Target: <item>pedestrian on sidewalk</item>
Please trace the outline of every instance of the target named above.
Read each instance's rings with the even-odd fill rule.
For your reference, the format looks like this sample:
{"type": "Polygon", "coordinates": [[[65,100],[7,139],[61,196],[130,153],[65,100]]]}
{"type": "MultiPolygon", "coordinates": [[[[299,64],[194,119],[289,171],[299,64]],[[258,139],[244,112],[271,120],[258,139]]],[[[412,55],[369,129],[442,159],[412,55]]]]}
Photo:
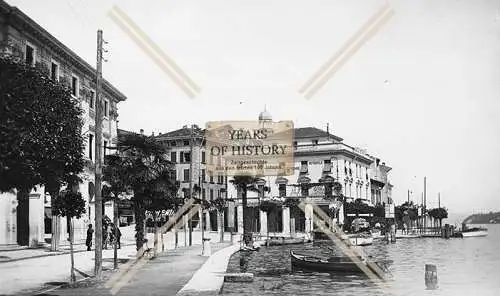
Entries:
{"type": "Polygon", "coordinates": [[[120,249],[121,247],[120,238],[121,240],[121,232],[118,226],[114,225],[116,228],[116,234],[117,248],[120,249]]]}
{"type": "Polygon", "coordinates": [[[91,251],[92,242],[92,238],[94,230],[93,231],[92,224],[89,224],[88,227],[86,241],[87,251],[91,251]]]}

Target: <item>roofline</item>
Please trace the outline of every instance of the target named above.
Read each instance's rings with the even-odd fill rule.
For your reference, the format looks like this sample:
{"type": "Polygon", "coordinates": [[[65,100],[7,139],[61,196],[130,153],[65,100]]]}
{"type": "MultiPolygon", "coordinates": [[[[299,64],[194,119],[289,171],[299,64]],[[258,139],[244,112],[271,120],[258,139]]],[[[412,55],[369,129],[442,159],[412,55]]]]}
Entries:
{"type": "MultiPolygon", "coordinates": [[[[309,127],[295,127],[294,130],[294,134],[297,129],[302,129],[311,128],[319,130],[327,134],[329,138],[333,138],[335,140],[339,141],[343,141],[344,139],[338,136],[332,134],[328,132],[322,130],[318,128],[311,126],[309,127]]],[[[313,138],[317,138],[317,136],[303,136],[301,137],[294,137],[298,139],[313,138]]]]}
{"type": "MultiPolygon", "coordinates": [[[[72,59],[77,63],[81,70],[86,71],[89,76],[95,75],[96,69],[93,67],[82,58],[56,38],[18,8],[10,5],[3,0],[0,0],[0,10],[4,11],[9,16],[14,16],[19,21],[30,29],[41,35],[42,38],[44,38],[52,44],[47,44],[47,45],[56,47],[57,49],[62,50],[63,54],[72,59]]],[[[128,98],[109,82],[105,79],[102,79],[103,83],[102,85],[104,90],[113,95],[119,101],[124,101],[128,98]]]]}

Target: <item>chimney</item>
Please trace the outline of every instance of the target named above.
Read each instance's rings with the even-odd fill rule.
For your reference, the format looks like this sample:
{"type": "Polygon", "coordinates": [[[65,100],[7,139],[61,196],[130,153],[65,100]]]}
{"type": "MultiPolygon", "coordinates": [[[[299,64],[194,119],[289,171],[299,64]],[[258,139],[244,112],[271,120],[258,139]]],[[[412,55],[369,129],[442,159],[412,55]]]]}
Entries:
{"type": "Polygon", "coordinates": [[[327,125],[326,130],[329,135],[329,123],[327,123],[327,125]]]}
{"type": "Polygon", "coordinates": [[[142,129],[140,129],[140,134],[143,135],[144,134],[144,130],[142,129]]]}
{"type": "Polygon", "coordinates": [[[152,135],[154,138],[155,134],[154,131],[152,131],[152,135]]]}

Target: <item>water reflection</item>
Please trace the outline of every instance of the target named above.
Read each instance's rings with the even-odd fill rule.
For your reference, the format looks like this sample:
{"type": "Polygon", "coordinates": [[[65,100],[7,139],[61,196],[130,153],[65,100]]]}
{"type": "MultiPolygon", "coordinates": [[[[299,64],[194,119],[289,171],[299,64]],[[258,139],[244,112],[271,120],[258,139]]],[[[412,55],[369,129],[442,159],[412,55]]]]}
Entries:
{"type": "Polygon", "coordinates": [[[374,259],[389,261],[389,269],[395,278],[389,291],[382,291],[377,287],[363,274],[346,275],[295,270],[291,269],[289,252],[292,250],[317,256],[341,255],[331,242],[263,248],[258,252],[237,253],[231,258],[227,272],[252,272],[255,277],[254,283],[225,283],[223,290],[224,295],[342,295],[384,295],[388,292],[394,295],[500,295],[500,273],[498,269],[500,265],[500,229],[499,225],[491,225],[488,237],[484,238],[454,239],[400,239],[394,244],[379,242],[362,249],[374,259]],[[439,284],[437,290],[426,290],[425,279],[425,264],[436,264],[439,284]]]}

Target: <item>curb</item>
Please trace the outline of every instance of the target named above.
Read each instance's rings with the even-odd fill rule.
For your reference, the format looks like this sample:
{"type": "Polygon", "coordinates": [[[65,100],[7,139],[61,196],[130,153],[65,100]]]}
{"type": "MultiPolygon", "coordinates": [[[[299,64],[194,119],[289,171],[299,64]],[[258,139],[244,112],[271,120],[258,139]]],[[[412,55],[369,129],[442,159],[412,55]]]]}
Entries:
{"type": "Polygon", "coordinates": [[[193,275],[189,281],[180,289],[176,295],[182,295],[184,296],[198,294],[202,295],[209,294],[220,294],[222,288],[224,283],[224,278],[223,274],[226,272],[229,261],[232,255],[239,251],[240,247],[239,244],[232,244],[212,254],[198,270],[193,275]],[[217,266],[213,261],[223,262],[223,265],[217,266]]]}

